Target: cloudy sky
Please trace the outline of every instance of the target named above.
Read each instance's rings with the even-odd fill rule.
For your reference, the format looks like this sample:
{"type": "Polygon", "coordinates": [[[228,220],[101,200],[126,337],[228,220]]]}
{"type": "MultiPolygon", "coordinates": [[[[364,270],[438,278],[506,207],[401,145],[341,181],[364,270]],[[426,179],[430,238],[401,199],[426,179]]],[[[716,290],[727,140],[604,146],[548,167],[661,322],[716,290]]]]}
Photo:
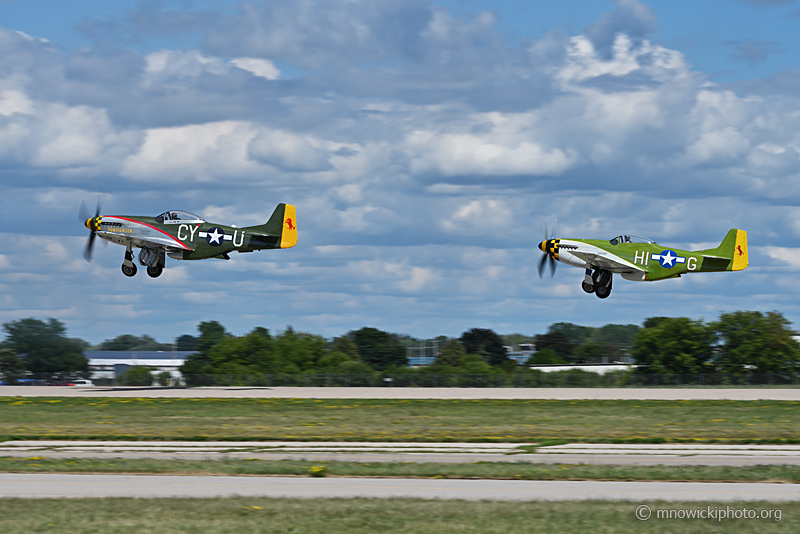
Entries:
{"type": "Polygon", "coordinates": [[[474,326],[535,335],[559,320],[592,326],[640,322],[654,315],[715,319],[723,310],[779,310],[800,328],[800,2],[793,0],[524,0],[115,0],[0,0],[0,321],[54,317],[66,323],[70,334],[94,343],[122,334],[150,334],[162,342],[196,330],[197,322],[216,319],[237,335],[259,326],[281,331],[287,326],[332,337],[366,325],[419,337],[458,334],[474,326]],[[76,216],[82,199],[93,208],[101,186],[107,193],[103,214],[155,215],[171,208],[193,211],[212,221],[239,226],[264,223],[279,201],[297,205],[299,244],[294,248],[195,262],[170,261],[162,278],[122,276],[123,247],[98,247],[91,265],[80,257],[88,232],[76,216]],[[559,237],[609,238],[621,233],[641,234],[666,245],[689,249],[716,246],[730,227],[746,229],[750,244],[750,267],[744,272],[697,275],[655,283],[616,282],[606,301],[581,291],[582,270],[562,265],[553,279],[540,280],[536,271],[544,225],[557,225],[559,237]]]}

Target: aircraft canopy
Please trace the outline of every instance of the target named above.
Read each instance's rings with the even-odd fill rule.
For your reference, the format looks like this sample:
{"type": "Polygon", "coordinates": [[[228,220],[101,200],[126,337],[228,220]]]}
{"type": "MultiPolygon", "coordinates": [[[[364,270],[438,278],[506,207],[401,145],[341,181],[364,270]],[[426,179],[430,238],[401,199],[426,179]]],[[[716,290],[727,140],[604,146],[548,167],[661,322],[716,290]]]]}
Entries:
{"type": "Polygon", "coordinates": [[[205,222],[203,218],[197,215],[184,211],[168,211],[163,213],[156,217],[157,221],[162,223],[166,221],[197,222],[205,222]]]}
{"type": "Polygon", "coordinates": [[[655,241],[639,236],[626,234],[618,236],[610,240],[610,245],[615,245],[627,243],[636,243],[651,244],[655,244],[655,241]]]}

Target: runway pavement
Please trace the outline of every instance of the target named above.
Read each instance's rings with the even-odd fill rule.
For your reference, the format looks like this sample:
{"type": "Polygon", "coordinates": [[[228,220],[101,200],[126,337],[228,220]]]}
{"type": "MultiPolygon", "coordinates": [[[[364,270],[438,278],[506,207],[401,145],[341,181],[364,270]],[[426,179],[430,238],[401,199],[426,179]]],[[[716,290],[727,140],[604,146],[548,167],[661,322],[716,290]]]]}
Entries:
{"type": "Polygon", "coordinates": [[[528,500],[545,500],[554,501],[595,499],[631,501],[637,503],[646,503],[654,500],[731,502],[743,500],[781,502],[800,500],[800,486],[787,484],[737,483],[615,482],[573,481],[471,480],[269,477],[189,476],[78,475],[74,474],[15,474],[1,473],[0,478],[0,497],[44,498],[49,497],[212,497],[247,496],[310,498],[335,497],[372,497],[381,498],[398,497],[436,499],[499,500],[521,501],[528,500]]]}
{"type": "Polygon", "coordinates": [[[538,399],[571,400],[583,399],[644,400],[774,400],[800,401],[800,387],[786,388],[587,388],[407,388],[381,387],[376,388],[312,387],[239,387],[219,388],[215,387],[179,388],[155,387],[88,387],[50,386],[0,386],[0,396],[38,397],[43,396],[66,397],[118,397],[227,398],[301,398],[334,399],[352,398],[365,399],[538,399]]]}
{"type": "Polygon", "coordinates": [[[512,462],[621,465],[712,465],[741,466],[766,465],[800,465],[800,445],[699,445],[665,444],[620,445],[616,444],[570,444],[536,448],[535,454],[521,448],[526,444],[512,443],[373,443],[325,442],[193,442],[55,441],[9,441],[0,443],[0,456],[21,457],[42,456],[52,458],[116,458],[133,459],[146,458],[192,460],[220,460],[226,458],[276,460],[282,459],[319,461],[449,463],[488,462],[512,462]]]}

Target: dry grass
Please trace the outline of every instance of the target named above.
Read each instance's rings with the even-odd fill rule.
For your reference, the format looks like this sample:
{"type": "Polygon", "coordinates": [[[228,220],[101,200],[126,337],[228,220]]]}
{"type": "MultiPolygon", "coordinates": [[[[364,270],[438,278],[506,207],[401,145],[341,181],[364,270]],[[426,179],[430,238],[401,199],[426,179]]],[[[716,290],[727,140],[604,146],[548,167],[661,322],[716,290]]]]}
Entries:
{"type": "Polygon", "coordinates": [[[736,401],[508,400],[402,400],[226,399],[74,398],[32,398],[0,397],[0,439],[174,439],[382,441],[424,442],[439,441],[467,441],[534,442],[553,439],[592,442],[711,442],[800,443],[800,401],[736,401]]]}
{"type": "MultiPolygon", "coordinates": [[[[661,533],[674,532],[706,534],[716,532],[731,534],[758,532],[793,533],[800,531],[800,503],[738,502],[729,506],[737,508],[745,507],[756,510],[781,509],[782,521],[754,519],[745,520],[655,519],[640,521],[633,516],[637,503],[593,501],[571,502],[510,502],[397,499],[274,499],[264,498],[164,499],[94,498],[90,499],[0,499],[0,532],[7,534],[27,534],[36,532],[98,534],[155,534],[166,533],[243,534],[254,533],[289,534],[372,534],[377,532],[487,534],[554,532],[561,534],[610,533],[661,533]]],[[[724,507],[718,503],[677,502],[665,503],[650,502],[652,508],[686,509],[724,507]]]]}
{"type": "Polygon", "coordinates": [[[665,465],[649,466],[523,463],[515,462],[477,462],[461,464],[439,463],[374,462],[370,463],[338,461],[328,462],[293,460],[233,459],[209,460],[48,458],[45,451],[25,458],[0,457],[0,472],[23,473],[114,473],[192,475],[287,476],[329,476],[451,478],[539,480],[683,481],[700,482],[776,482],[800,484],[800,465],[767,465],[743,467],[727,466],[669,466],[665,465]]]}

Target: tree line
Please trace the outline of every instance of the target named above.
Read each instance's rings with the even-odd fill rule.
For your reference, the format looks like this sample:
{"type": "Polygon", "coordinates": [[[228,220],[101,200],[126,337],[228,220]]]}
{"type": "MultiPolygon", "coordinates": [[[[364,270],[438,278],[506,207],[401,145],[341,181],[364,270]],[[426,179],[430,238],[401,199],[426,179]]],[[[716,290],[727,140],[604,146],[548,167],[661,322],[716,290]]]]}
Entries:
{"type": "MultiPolygon", "coordinates": [[[[212,374],[246,375],[251,374],[288,374],[322,372],[345,373],[368,373],[376,371],[405,372],[408,365],[407,352],[410,338],[369,327],[355,330],[329,341],[318,335],[293,331],[291,327],[274,335],[261,326],[241,337],[232,336],[217,321],[207,321],[198,325],[199,335],[194,340],[195,353],[189,356],[180,369],[184,376],[212,374]]],[[[507,357],[501,337],[491,330],[475,328],[446,343],[437,361],[439,366],[447,366],[473,372],[487,372],[497,367],[511,371],[516,364],[507,357]]],[[[184,337],[185,344],[193,341],[184,337]]]]}
{"type": "Polygon", "coordinates": [[[686,318],[652,317],[645,320],[642,326],[610,324],[597,328],[565,323],[552,324],[546,333],[533,336],[518,334],[500,335],[489,329],[473,328],[454,338],[443,336],[429,340],[420,340],[366,326],[330,340],[315,334],[298,332],[291,328],[275,333],[259,326],[243,336],[232,335],[217,321],[200,322],[197,335],[182,335],[172,344],[159,343],[150,336],[121,335],[94,346],[78,338],[69,338],[62,323],[52,318],[45,321],[29,318],[3,323],[6,338],[0,345],[0,375],[9,383],[24,377],[29,373],[87,377],[91,374],[85,350],[169,350],[194,351],[180,369],[185,376],[213,374],[236,375],[313,373],[368,373],[372,372],[465,373],[475,374],[525,372],[529,366],[519,366],[508,355],[505,346],[529,343],[537,348],[528,363],[543,364],[615,362],[629,356],[637,365],[635,372],[640,374],[759,373],[790,373],[800,371],[800,348],[788,321],[778,312],[737,311],[723,314],[714,322],[686,318]],[[433,363],[422,369],[408,370],[408,350],[422,341],[439,348],[433,363]]]}

